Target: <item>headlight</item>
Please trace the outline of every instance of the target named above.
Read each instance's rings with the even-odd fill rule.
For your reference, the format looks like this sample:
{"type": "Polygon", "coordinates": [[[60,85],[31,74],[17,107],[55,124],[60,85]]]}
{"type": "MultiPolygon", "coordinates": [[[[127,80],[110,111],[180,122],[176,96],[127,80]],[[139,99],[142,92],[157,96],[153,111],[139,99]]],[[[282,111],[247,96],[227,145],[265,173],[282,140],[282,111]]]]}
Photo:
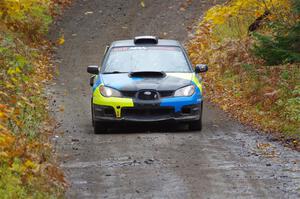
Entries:
{"type": "Polygon", "coordinates": [[[195,86],[193,85],[189,85],[191,86],[182,87],[184,88],[179,89],[176,91],[175,92],[174,96],[176,97],[185,96],[183,97],[192,96],[195,92],[195,86]]]}
{"type": "Polygon", "coordinates": [[[100,85],[99,90],[102,96],[107,97],[120,97],[122,96],[120,92],[118,90],[111,88],[103,86],[101,86],[100,85]]]}

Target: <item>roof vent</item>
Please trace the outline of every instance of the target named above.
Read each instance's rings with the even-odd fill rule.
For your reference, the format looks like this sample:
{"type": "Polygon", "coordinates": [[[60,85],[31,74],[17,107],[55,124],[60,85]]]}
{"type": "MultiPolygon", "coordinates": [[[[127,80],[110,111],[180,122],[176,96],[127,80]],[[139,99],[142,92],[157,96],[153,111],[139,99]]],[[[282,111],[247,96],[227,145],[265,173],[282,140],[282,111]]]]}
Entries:
{"type": "Polygon", "coordinates": [[[137,44],[158,44],[158,38],[154,36],[139,36],[134,38],[134,43],[137,44]]]}

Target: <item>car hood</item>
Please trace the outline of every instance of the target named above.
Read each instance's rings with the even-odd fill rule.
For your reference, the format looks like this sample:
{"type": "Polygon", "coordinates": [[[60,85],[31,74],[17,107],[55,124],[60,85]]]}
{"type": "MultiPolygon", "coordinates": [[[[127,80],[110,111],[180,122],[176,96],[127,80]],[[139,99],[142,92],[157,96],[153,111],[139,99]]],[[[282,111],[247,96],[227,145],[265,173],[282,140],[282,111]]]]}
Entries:
{"type": "Polygon", "coordinates": [[[190,85],[193,77],[193,73],[167,73],[165,77],[131,77],[126,73],[123,73],[119,74],[101,74],[102,83],[106,86],[111,87],[117,89],[121,91],[134,91],[146,89],[152,89],[160,91],[172,90],[176,90],[180,88],[185,86],[190,85]]]}

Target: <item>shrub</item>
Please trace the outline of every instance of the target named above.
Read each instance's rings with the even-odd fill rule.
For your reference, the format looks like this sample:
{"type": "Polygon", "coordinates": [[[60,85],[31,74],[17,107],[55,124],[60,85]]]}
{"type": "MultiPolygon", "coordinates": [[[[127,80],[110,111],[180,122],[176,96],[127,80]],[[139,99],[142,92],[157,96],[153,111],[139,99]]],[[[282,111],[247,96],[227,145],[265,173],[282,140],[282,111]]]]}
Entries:
{"type": "MultiPolygon", "coordinates": [[[[300,63],[300,22],[298,19],[290,28],[290,24],[286,23],[282,23],[281,21],[275,22],[270,22],[270,26],[272,30],[272,35],[265,35],[257,33],[253,34],[258,42],[254,46],[253,52],[256,56],[261,58],[265,60],[267,65],[277,65],[287,63],[300,63]]],[[[294,11],[296,15],[300,15],[300,4],[298,0],[294,0],[294,11]]]]}
{"type": "Polygon", "coordinates": [[[52,20],[53,10],[59,8],[60,3],[64,2],[69,0],[0,0],[0,114],[0,198],[61,198],[63,194],[65,183],[62,173],[56,167],[53,158],[51,146],[49,143],[49,135],[53,134],[53,129],[47,114],[47,100],[43,94],[44,85],[47,80],[51,79],[53,67],[50,62],[49,52],[50,47],[48,43],[43,37],[45,35],[52,20]]]}
{"type": "Polygon", "coordinates": [[[286,136],[300,139],[300,124],[299,120],[300,108],[300,95],[299,91],[300,85],[300,67],[299,60],[300,42],[299,40],[300,0],[231,0],[222,5],[218,5],[210,9],[204,16],[198,27],[194,38],[188,43],[188,51],[191,59],[194,64],[201,63],[205,63],[210,66],[210,70],[205,74],[204,79],[206,87],[206,96],[210,101],[219,105],[223,110],[227,111],[244,123],[265,131],[281,132],[286,136]],[[254,28],[250,26],[258,21],[259,19],[259,25],[254,28]],[[272,67],[266,65],[272,64],[272,67]],[[253,52],[256,52],[257,57],[253,52]]]}
{"type": "Polygon", "coordinates": [[[281,32],[275,36],[270,36],[259,34],[254,34],[259,44],[255,44],[253,51],[256,56],[261,58],[265,60],[267,65],[277,65],[287,63],[300,63],[300,21],[294,26],[290,28],[285,28],[287,29],[286,33],[281,32]]]}
{"type": "Polygon", "coordinates": [[[52,17],[51,19],[49,8],[50,4],[50,0],[41,0],[19,1],[13,1],[3,0],[0,5],[0,17],[2,21],[6,24],[7,28],[15,32],[19,32],[25,34],[31,38],[32,40],[41,35],[47,32],[49,24],[52,22],[52,17]]]}

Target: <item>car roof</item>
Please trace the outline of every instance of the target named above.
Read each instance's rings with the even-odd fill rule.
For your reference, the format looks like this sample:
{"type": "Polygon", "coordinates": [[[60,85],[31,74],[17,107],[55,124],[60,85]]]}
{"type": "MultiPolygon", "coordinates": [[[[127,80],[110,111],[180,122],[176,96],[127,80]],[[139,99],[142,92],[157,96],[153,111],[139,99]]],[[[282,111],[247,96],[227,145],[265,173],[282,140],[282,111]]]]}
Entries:
{"type": "Polygon", "coordinates": [[[133,39],[131,40],[124,40],[114,41],[111,45],[111,47],[115,47],[132,46],[174,46],[181,47],[181,45],[178,41],[174,40],[160,39],[158,39],[158,43],[156,44],[135,44],[133,39]]]}

